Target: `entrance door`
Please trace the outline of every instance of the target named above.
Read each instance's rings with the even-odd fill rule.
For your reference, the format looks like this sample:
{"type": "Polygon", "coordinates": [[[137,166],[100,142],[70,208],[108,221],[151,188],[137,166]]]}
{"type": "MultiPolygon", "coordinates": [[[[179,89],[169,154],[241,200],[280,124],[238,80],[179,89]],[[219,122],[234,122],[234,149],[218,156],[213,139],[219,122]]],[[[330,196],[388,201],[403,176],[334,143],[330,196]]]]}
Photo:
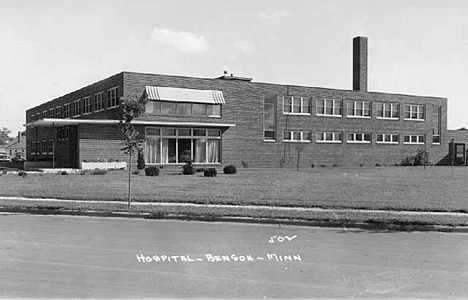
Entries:
{"type": "Polygon", "coordinates": [[[463,143],[456,143],[455,146],[455,165],[462,165],[466,164],[465,149],[465,144],[463,143]]]}

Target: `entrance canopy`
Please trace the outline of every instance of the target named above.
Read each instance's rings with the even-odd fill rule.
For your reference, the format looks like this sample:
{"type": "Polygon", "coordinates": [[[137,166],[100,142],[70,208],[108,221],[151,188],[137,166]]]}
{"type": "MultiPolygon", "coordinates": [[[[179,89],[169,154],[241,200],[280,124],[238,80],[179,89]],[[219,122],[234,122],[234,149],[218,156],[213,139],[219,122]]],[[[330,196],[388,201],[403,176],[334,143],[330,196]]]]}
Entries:
{"type": "MultiPolygon", "coordinates": [[[[120,120],[98,119],[64,119],[44,118],[36,121],[25,124],[25,126],[49,127],[53,127],[73,125],[84,124],[103,125],[107,125],[118,124],[120,120]]],[[[190,122],[175,122],[155,121],[151,121],[135,120],[130,123],[135,125],[162,126],[187,127],[211,127],[216,128],[231,127],[235,127],[235,124],[212,123],[190,122]]]]}
{"type": "Polygon", "coordinates": [[[149,86],[145,86],[145,93],[149,100],[173,101],[178,102],[190,102],[194,103],[217,104],[224,104],[225,100],[222,91],[212,90],[201,90],[191,89],[177,88],[167,87],[149,86]]]}

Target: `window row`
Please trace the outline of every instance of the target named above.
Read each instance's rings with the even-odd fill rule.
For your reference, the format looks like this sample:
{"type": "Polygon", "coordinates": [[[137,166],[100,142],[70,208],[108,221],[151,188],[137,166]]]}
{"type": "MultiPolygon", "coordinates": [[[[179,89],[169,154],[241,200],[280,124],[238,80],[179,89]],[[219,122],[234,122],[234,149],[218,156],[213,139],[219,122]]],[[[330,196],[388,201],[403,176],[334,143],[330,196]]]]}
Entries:
{"type": "Polygon", "coordinates": [[[30,144],[30,150],[31,155],[41,155],[41,154],[45,155],[49,155],[53,154],[54,149],[53,144],[53,140],[38,140],[36,141],[32,141],[30,144]]]}
{"type": "MultiPolygon", "coordinates": [[[[372,101],[345,100],[347,101],[331,99],[316,99],[316,116],[324,116],[343,117],[343,111],[345,111],[347,116],[351,118],[371,118],[372,114],[372,101]],[[343,108],[345,104],[347,108],[343,108]]],[[[287,115],[291,114],[296,115],[311,115],[311,99],[302,97],[292,97],[288,96],[283,98],[283,114],[287,115]]],[[[400,118],[400,104],[396,103],[376,102],[376,117],[380,119],[385,119],[396,120],[400,118]]],[[[412,120],[425,121],[425,105],[408,104],[404,104],[404,120],[412,120]]]]}
{"type": "Polygon", "coordinates": [[[220,163],[220,152],[221,134],[220,130],[214,129],[184,129],[158,128],[146,127],[145,157],[146,164],[179,164],[191,160],[195,163],[201,163],[205,164],[220,163]]]}
{"type": "Polygon", "coordinates": [[[168,115],[191,116],[197,116],[220,117],[221,115],[221,104],[209,104],[199,103],[183,102],[157,101],[149,100],[146,105],[146,112],[151,114],[162,115],[168,115]]]}
{"type": "MultiPolygon", "coordinates": [[[[345,136],[346,138],[346,143],[357,143],[370,144],[372,141],[372,133],[346,133],[345,135],[341,132],[316,132],[316,143],[342,143],[345,136]]],[[[311,131],[283,131],[283,142],[311,142],[311,131]]],[[[376,144],[400,144],[399,134],[376,134],[376,144]]],[[[403,144],[425,144],[425,139],[424,135],[404,135],[403,144]]],[[[437,143],[434,139],[433,143],[437,143]]]]}
{"type": "MultiPolygon", "coordinates": [[[[104,102],[104,97],[103,99],[104,92],[99,92],[92,96],[88,96],[62,105],[55,108],[48,109],[30,116],[31,122],[34,121],[45,118],[67,118],[79,116],[101,111],[105,109],[104,102]]],[[[107,90],[107,104],[106,108],[109,109],[115,108],[119,106],[118,91],[118,87],[116,87],[111,89],[107,90]]]]}

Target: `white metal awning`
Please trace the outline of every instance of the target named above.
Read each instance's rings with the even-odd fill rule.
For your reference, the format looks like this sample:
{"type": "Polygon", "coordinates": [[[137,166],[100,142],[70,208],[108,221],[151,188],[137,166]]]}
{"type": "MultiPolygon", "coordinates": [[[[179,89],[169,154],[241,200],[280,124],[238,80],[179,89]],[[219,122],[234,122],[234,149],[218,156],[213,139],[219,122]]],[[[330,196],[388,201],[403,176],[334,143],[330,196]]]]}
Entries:
{"type": "MultiPolygon", "coordinates": [[[[25,126],[50,127],[54,127],[72,125],[84,124],[103,125],[107,125],[118,124],[119,120],[101,119],[63,119],[45,118],[36,121],[25,124],[25,126]]],[[[160,126],[187,127],[209,127],[216,128],[231,127],[235,127],[235,124],[215,123],[189,122],[177,122],[155,121],[137,120],[130,122],[135,125],[160,126]]]]}
{"type": "Polygon", "coordinates": [[[180,102],[190,102],[212,104],[224,104],[225,102],[224,97],[222,91],[212,90],[203,90],[189,89],[168,87],[146,86],[145,89],[146,94],[149,100],[175,101],[180,102]]]}

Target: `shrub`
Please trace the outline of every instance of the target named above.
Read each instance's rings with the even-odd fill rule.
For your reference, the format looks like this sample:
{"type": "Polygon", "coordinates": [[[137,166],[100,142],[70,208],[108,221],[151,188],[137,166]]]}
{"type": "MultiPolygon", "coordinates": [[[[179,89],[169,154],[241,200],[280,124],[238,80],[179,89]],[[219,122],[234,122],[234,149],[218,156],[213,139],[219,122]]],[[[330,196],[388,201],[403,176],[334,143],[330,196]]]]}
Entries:
{"type": "Polygon", "coordinates": [[[311,164],[311,168],[314,168],[316,166],[313,164],[311,164]]]}
{"type": "Polygon", "coordinates": [[[80,175],[86,175],[86,171],[84,170],[83,169],[80,173],[80,175]]]}
{"type": "Polygon", "coordinates": [[[232,165],[227,165],[229,166],[225,166],[223,169],[224,174],[235,174],[237,173],[237,169],[236,166],[232,165]]]}
{"type": "Polygon", "coordinates": [[[145,163],[144,156],[142,151],[139,151],[138,153],[137,164],[137,168],[138,170],[142,170],[145,169],[145,163]]]}
{"type": "Polygon", "coordinates": [[[415,155],[409,156],[403,159],[400,164],[402,166],[415,166],[430,165],[429,154],[427,150],[419,149],[418,149],[415,155]]]}
{"type": "Polygon", "coordinates": [[[148,176],[158,176],[159,174],[159,168],[154,166],[151,166],[145,169],[145,175],[148,176]]]}
{"type": "Polygon", "coordinates": [[[107,174],[107,170],[97,169],[96,169],[90,174],[95,175],[105,175],[107,174]]]}
{"type": "Polygon", "coordinates": [[[204,171],[204,176],[207,177],[215,177],[217,174],[217,170],[213,168],[209,168],[204,171]]]}
{"type": "Polygon", "coordinates": [[[375,167],[380,167],[381,166],[378,162],[377,164],[376,162],[375,167]]]}
{"type": "Polygon", "coordinates": [[[27,175],[28,174],[24,171],[19,171],[18,174],[18,176],[22,176],[20,177],[25,178],[27,175]]]}
{"type": "Polygon", "coordinates": [[[196,171],[194,167],[193,166],[193,162],[191,160],[187,160],[185,164],[182,168],[182,173],[185,175],[191,175],[195,174],[196,171]]]}
{"type": "Polygon", "coordinates": [[[139,175],[140,171],[138,170],[136,170],[132,172],[132,174],[137,175],[139,175]]]}
{"type": "Polygon", "coordinates": [[[196,171],[198,173],[203,172],[206,170],[203,168],[197,168],[196,171]]]}
{"type": "Polygon", "coordinates": [[[61,171],[60,174],[63,175],[68,175],[67,171],[61,171]]]}
{"type": "Polygon", "coordinates": [[[338,167],[338,164],[333,164],[332,167],[338,167]]]}
{"type": "Polygon", "coordinates": [[[326,165],[325,164],[321,164],[320,167],[326,167],[326,165]]]}

